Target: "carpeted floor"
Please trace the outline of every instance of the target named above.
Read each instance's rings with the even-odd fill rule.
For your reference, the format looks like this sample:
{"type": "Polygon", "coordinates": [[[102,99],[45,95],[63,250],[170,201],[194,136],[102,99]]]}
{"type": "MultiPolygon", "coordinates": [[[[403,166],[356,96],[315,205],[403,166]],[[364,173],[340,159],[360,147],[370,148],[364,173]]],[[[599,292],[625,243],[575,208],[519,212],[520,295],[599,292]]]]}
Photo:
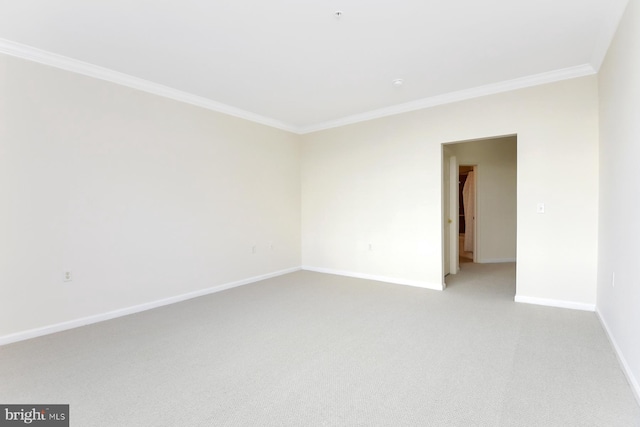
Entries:
{"type": "Polygon", "coordinates": [[[70,403],[72,426],[559,426],[640,426],[640,411],[612,349],[594,313],[513,303],[515,264],[464,264],[461,274],[448,278],[448,289],[442,292],[302,271],[147,312],[10,345],[0,347],[0,403],[70,403]]]}

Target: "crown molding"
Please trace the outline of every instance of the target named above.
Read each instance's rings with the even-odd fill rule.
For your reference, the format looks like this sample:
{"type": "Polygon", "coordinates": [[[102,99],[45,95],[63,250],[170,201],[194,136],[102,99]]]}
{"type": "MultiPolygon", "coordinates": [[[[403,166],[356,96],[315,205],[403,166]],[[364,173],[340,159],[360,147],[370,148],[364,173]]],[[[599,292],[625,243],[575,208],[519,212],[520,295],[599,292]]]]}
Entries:
{"type": "Polygon", "coordinates": [[[121,85],[221,113],[297,134],[305,134],[389,116],[504,92],[595,74],[596,70],[593,66],[586,64],[482,86],[409,102],[308,126],[297,126],[208,99],[123,73],[11,41],[0,38],[0,53],[32,61],[121,85]]]}
{"type": "Polygon", "coordinates": [[[290,132],[296,133],[300,131],[295,127],[283,122],[211,100],[207,98],[185,92],[143,79],[102,67],[18,43],[4,39],[0,39],[0,53],[32,61],[95,78],[107,81],[178,101],[186,103],[214,111],[290,132]]]}
{"type": "Polygon", "coordinates": [[[582,65],[538,74],[501,82],[477,87],[413,101],[346,117],[298,129],[299,134],[305,134],[338,127],[384,117],[466,100],[539,85],[596,74],[596,70],[589,64],[582,65]]]}

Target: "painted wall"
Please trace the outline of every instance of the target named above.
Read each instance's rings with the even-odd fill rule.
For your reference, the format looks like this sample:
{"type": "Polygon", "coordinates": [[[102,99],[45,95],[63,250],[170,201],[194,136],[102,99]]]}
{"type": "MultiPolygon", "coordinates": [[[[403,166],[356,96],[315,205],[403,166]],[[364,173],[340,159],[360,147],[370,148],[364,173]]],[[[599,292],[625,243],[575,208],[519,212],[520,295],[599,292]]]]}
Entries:
{"type": "Polygon", "coordinates": [[[0,336],[94,315],[300,266],[300,172],[298,136],[282,131],[80,75],[6,56],[0,58],[0,336]],[[72,271],[73,281],[63,282],[64,270],[72,271]]]}
{"type": "Polygon", "coordinates": [[[0,189],[2,220],[0,224],[0,336],[125,308],[304,265],[312,268],[435,288],[442,286],[442,143],[504,135],[518,134],[518,296],[524,299],[594,305],[596,285],[598,159],[597,128],[597,77],[587,77],[469,100],[301,136],[296,135],[94,79],[10,57],[0,56],[0,189]],[[537,202],[548,204],[545,216],[534,213],[537,202]],[[65,269],[73,272],[72,282],[61,281],[65,269]],[[572,171],[581,170],[579,180],[572,171]]]}
{"type": "Polygon", "coordinates": [[[442,287],[442,143],[518,134],[517,255],[517,295],[521,301],[553,303],[558,302],[580,308],[594,308],[596,292],[598,181],[598,106],[597,77],[590,76],[450,104],[304,135],[302,141],[302,261],[304,266],[323,271],[337,271],[396,280],[434,288],[442,287]],[[536,204],[546,202],[546,214],[536,214],[536,204]]]}
{"type": "Polygon", "coordinates": [[[477,165],[477,206],[477,219],[476,226],[477,248],[476,261],[480,263],[491,262],[501,262],[516,261],[516,238],[517,214],[516,210],[517,192],[517,137],[483,140],[454,144],[447,146],[455,155],[460,165],[477,165]]]}
{"type": "Polygon", "coordinates": [[[638,175],[638,160],[640,156],[640,122],[637,115],[640,110],[640,0],[631,0],[599,74],[600,94],[600,213],[597,309],[617,348],[632,382],[638,399],[640,401],[640,295],[640,252],[637,245],[640,240],[640,199],[640,179],[638,175]]]}

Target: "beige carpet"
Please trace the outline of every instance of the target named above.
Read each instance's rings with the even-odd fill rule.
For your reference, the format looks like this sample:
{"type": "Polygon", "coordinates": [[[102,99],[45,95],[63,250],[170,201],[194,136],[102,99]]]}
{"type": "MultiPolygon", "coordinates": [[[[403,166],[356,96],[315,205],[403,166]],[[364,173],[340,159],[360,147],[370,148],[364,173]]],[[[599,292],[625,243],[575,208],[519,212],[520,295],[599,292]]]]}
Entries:
{"type": "Polygon", "coordinates": [[[0,403],[70,403],[72,426],[584,426],[640,426],[640,411],[595,314],[514,303],[514,265],[464,264],[462,273],[450,278],[447,290],[442,292],[309,272],[299,272],[143,313],[11,345],[0,347],[0,403]]]}

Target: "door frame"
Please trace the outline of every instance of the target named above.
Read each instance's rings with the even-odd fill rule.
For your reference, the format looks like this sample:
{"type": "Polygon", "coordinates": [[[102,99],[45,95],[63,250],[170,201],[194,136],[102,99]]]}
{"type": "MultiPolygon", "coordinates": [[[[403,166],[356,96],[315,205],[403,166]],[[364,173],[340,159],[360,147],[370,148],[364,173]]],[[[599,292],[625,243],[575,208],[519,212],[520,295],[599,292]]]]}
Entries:
{"type": "MultiPolygon", "coordinates": [[[[459,173],[459,168],[463,166],[471,167],[474,174],[474,213],[472,221],[473,221],[473,262],[476,263],[478,262],[478,220],[477,222],[478,214],[478,197],[477,199],[479,183],[478,166],[477,164],[458,164],[458,175],[459,173]]],[[[457,206],[459,206],[460,201],[459,198],[459,192],[455,194],[457,206]]],[[[465,223],[467,223],[467,218],[465,214],[465,223]]],[[[466,233],[466,226],[465,228],[465,235],[466,233]]],[[[458,213],[458,219],[459,217],[459,211],[458,213]]]]}
{"type": "MultiPolygon", "coordinates": [[[[510,137],[516,137],[516,147],[519,147],[519,133],[512,133],[475,138],[459,140],[446,141],[441,143],[441,199],[443,203],[441,206],[442,217],[442,238],[441,242],[442,252],[442,288],[446,290],[446,284],[444,270],[446,259],[450,262],[446,265],[450,267],[449,274],[454,274],[459,271],[458,258],[457,252],[453,257],[453,249],[458,247],[459,226],[453,227],[454,223],[458,225],[457,216],[455,218],[445,217],[447,208],[448,208],[450,217],[453,208],[457,214],[458,207],[451,206],[454,200],[458,199],[457,189],[455,199],[451,196],[451,182],[458,182],[458,170],[457,166],[455,170],[456,178],[452,180],[453,171],[450,164],[452,153],[447,157],[444,148],[451,145],[491,139],[498,139],[510,137]],[[445,162],[446,162],[450,173],[445,176],[445,162]],[[451,267],[455,261],[458,269],[451,269],[451,267]],[[449,181],[448,191],[445,191],[446,187],[445,180],[449,181]],[[449,226],[449,233],[447,236],[445,224],[449,226]],[[449,218],[452,222],[447,224],[449,218]]],[[[478,238],[480,233],[478,233],[477,220],[478,217],[476,209],[474,228],[475,237],[474,242],[474,262],[478,262],[478,238]]],[[[478,174],[479,170],[478,165],[473,165],[476,173],[476,207],[478,206],[477,200],[478,194],[478,174]]],[[[519,195],[520,184],[518,180],[516,195],[519,195]]],[[[515,163],[517,168],[519,165],[519,153],[515,163]]],[[[520,212],[516,208],[516,222],[520,212]]],[[[518,231],[516,228],[516,240],[518,236],[518,231]]],[[[516,280],[516,290],[518,285],[516,280]]]]}

